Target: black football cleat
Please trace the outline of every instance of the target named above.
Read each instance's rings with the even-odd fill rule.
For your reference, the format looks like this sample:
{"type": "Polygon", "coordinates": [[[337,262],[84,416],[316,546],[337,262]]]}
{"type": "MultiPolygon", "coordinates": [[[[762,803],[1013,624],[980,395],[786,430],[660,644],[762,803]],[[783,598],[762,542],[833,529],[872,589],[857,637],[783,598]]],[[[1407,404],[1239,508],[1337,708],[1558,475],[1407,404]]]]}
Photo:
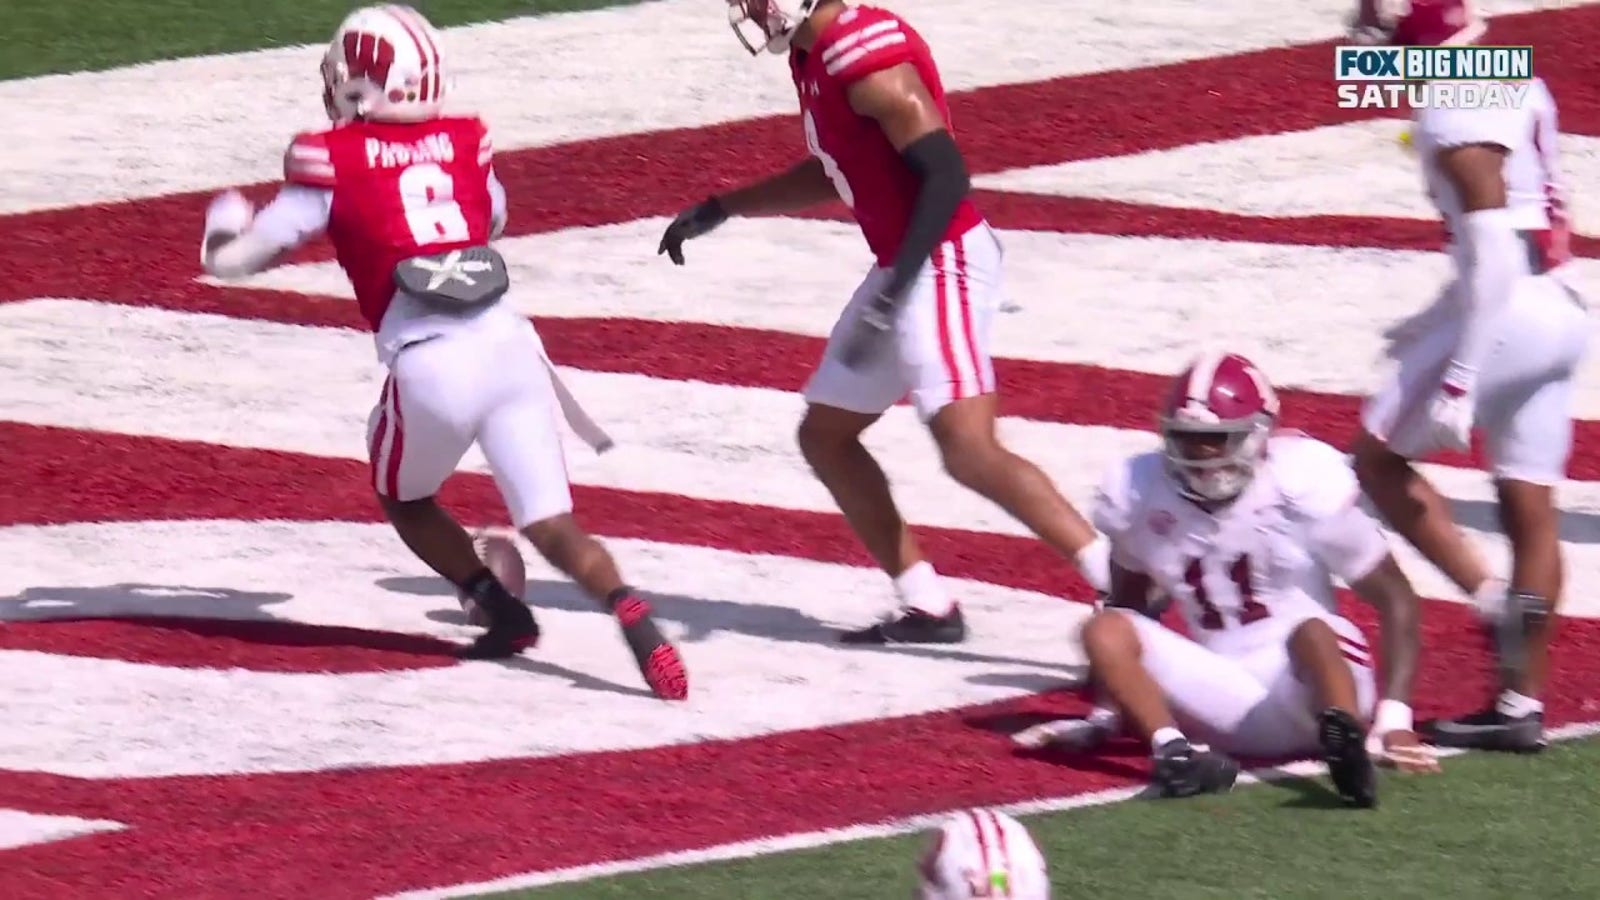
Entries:
{"type": "Polygon", "coordinates": [[[489,619],[488,629],[470,644],[457,650],[456,656],[461,659],[478,660],[502,659],[514,656],[535,645],[540,637],[539,628],[530,608],[519,599],[514,597],[494,578],[488,577],[466,588],[475,604],[489,619]]]}
{"type": "Polygon", "coordinates": [[[491,627],[470,644],[457,650],[456,657],[465,660],[493,660],[510,658],[537,644],[539,632],[536,624],[530,623],[531,627],[526,630],[491,627]]]}
{"type": "Polygon", "coordinates": [[[1196,750],[1185,738],[1176,738],[1162,745],[1153,755],[1153,780],[1163,798],[1187,797],[1207,793],[1224,793],[1232,790],[1240,770],[1239,762],[1219,752],[1196,750]]]}
{"type": "Polygon", "coordinates": [[[1353,716],[1341,709],[1330,707],[1320,714],[1318,723],[1323,762],[1327,764],[1331,779],[1338,794],[1347,803],[1358,808],[1371,808],[1377,806],[1377,779],[1375,766],[1367,750],[1365,733],[1353,716]]]}
{"type": "Polygon", "coordinates": [[[1542,713],[1536,712],[1521,716],[1510,716],[1491,706],[1472,714],[1452,719],[1436,719],[1420,723],[1419,732],[1424,739],[1440,747],[1471,749],[1519,753],[1536,753],[1544,750],[1547,744],[1542,725],[1542,713]]]}
{"type": "Polygon", "coordinates": [[[954,605],[945,616],[936,616],[917,608],[906,608],[867,628],[841,633],[839,640],[846,644],[953,644],[965,641],[966,629],[960,605],[954,605]]]}

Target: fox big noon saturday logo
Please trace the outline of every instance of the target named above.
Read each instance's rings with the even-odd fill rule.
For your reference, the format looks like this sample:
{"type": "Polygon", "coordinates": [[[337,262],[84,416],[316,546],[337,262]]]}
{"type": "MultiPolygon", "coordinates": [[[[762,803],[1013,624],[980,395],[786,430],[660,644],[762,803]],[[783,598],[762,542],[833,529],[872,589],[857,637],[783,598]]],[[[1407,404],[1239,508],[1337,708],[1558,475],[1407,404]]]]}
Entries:
{"type": "Polygon", "coordinates": [[[1335,48],[1334,76],[1337,83],[1339,109],[1512,108],[1521,106],[1531,85],[1533,54],[1532,46],[1341,46],[1335,48]]]}

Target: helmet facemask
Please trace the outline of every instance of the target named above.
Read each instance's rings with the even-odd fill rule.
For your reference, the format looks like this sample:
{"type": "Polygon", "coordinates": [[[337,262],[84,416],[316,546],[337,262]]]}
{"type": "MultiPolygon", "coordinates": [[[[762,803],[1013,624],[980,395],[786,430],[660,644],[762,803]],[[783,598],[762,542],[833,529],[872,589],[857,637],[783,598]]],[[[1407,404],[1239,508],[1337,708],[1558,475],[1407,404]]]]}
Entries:
{"type": "Polygon", "coordinates": [[[1263,456],[1272,420],[1264,414],[1239,422],[1208,424],[1166,419],[1162,422],[1165,464],[1180,493],[1190,500],[1210,504],[1232,502],[1247,488],[1253,479],[1256,467],[1263,456]]]}
{"type": "Polygon", "coordinates": [[[778,54],[788,51],[795,32],[810,14],[819,0],[727,0],[729,24],[744,47],[754,56],[763,51],[778,54]]]}

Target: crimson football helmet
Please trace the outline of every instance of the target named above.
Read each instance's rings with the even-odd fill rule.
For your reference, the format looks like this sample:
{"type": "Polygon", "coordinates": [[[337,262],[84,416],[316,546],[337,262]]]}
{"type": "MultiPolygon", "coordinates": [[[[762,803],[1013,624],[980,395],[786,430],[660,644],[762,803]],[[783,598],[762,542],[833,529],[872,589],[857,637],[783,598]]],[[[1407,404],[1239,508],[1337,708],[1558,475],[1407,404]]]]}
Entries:
{"type": "Polygon", "coordinates": [[[779,55],[788,51],[796,30],[823,0],[727,0],[729,24],[740,41],[752,55],[757,55],[763,49],[779,55]]]}
{"type": "Polygon", "coordinates": [[[1275,390],[1260,369],[1245,357],[1235,354],[1205,353],[1175,379],[1159,420],[1167,471],[1185,497],[1205,504],[1232,501],[1248,486],[1267,450],[1267,442],[1278,418],[1279,406],[1275,390]]]}
{"type": "Polygon", "coordinates": [[[1482,37],[1487,27],[1485,19],[1478,13],[1474,0],[1358,0],[1357,10],[1350,22],[1350,38],[1360,44],[1409,46],[1470,44],[1482,37]]]}

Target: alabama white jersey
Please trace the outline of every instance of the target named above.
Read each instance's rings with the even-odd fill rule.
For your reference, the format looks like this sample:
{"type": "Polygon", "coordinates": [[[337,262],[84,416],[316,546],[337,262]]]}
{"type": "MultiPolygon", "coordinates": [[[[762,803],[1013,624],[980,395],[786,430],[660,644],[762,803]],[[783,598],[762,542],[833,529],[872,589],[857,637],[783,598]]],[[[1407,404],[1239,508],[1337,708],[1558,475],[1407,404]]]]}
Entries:
{"type": "MultiPolygon", "coordinates": [[[[1494,109],[1425,108],[1415,111],[1412,142],[1421,156],[1425,185],[1450,234],[1458,234],[1463,205],[1452,183],[1438,165],[1434,155],[1441,149],[1472,144],[1493,144],[1508,150],[1503,170],[1513,227],[1528,234],[1531,245],[1530,262],[1533,275],[1554,269],[1570,259],[1570,223],[1558,165],[1558,124],[1555,100],[1542,79],[1531,80],[1521,107],[1494,109]]],[[[1452,241],[1452,253],[1459,258],[1459,247],[1452,241]]]]}
{"type": "Polygon", "coordinates": [[[1247,489],[1233,502],[1210,513],[1179,493],[1159,451],[1136,455],[1113,467],[1101,487],[1093,511],[1094,524],[1111,540],[1113,561],[1128,571],[1147,574],[1162,592],[1176,601],[1193,640],[1226,655],[1243,653],[1286,638],[1286,630],[1308,618],[1335,615],[1332,575],[1350,583],[1369,574],[1388,554],[1386,541],[1376,522],[1356,505],[1361,492],[1345,456],[1327,444],[1296,433],[1270,437],[1266,454],[1247,489]]]}

